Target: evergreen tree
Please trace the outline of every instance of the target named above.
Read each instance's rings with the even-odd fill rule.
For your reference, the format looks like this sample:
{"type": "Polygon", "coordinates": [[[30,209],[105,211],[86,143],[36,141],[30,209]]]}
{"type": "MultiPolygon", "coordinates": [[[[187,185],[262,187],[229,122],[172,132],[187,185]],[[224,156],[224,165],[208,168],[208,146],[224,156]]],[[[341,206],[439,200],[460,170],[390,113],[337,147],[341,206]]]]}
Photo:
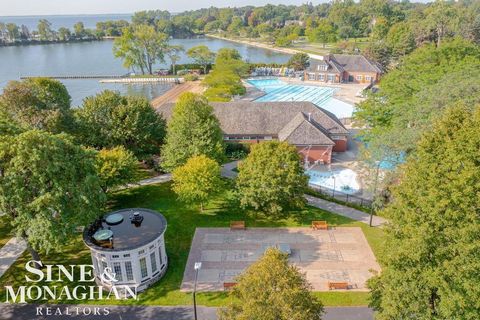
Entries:
{"type": "Polygon", "coordinates": [[[223,135],[218,120],[213,113],[213,109],[204,97],[191,93],[184,93],[180,97],[173,110],[173,114],[168,124],[167,133],[164,146],[162,148],[162,167],[167,171],[172,171],[173,169],[186,163],[191,156],[204,155],[221,163],[224,158],[224,152],[223,135]]]}
{"type": "Polygon", "coordinates": [[[480,257],[480,220],[479,216],[480,200],[480,107],[474,112],[462,105],[458,105],[446,111],[444,115],[434,126],[433,130],[425,134],[419,144],[415,157],[411,157],[403,169],[399,184],[393,190],[393,201],[381,214],[388,217],[391,223],[385,228],[386,238],[383,252],[379,258],[383,267],[382,273],[368,282],[372,292],[371,304],[378,312],[377,319],[480,319],[480,257]]]}

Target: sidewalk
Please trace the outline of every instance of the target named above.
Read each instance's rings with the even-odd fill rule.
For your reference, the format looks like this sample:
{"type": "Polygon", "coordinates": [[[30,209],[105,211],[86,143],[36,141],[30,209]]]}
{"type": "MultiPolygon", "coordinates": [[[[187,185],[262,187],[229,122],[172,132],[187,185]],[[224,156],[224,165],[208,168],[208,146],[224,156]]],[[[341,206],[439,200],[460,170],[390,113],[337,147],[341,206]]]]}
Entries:
{"type": "MultiPolygon", "coordinates": [[[[309,205],[343,216],[358,221],[359,221],[369,225],[370,215],[366,213],[359,210],[322,199],[308,195],[304,195],[309,205]]],[[[384,224],[388,221],[381,217],[374,215],[372,221],[372,226],[376,227],[384,224]]]]}
{"type": "Polygon", "coordinates": [[[9,267],[16,261],[25,250],[26,246],[25,242],[21,239],[14,237],[9,240],[0,250],[0,278],[4,274],[9,267]]]}

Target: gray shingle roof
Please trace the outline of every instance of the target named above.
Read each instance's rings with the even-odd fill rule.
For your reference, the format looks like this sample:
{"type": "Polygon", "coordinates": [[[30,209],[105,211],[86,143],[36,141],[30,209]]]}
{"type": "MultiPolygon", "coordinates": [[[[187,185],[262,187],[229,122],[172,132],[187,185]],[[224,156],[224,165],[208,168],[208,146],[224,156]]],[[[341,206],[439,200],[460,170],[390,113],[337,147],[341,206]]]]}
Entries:
{"type": "Polygon", "coordinates": [[[282,128],[278,134],[278,139],[281,141],[287,141],[292,144],[299,145],[308,145],[312,144],[321,145],[336,145],[323,131],[317,124],[312,121],[309,121],[307,116],[304,113],[300,112],[283,128],[282,128]]]}
{"type": "MultiPolygon", "coordinates": [[[[270,135],[275,136],[294,118],[301,112],[307,116],[310,114],[312,120],[321,128],[326,135],[333,134],[347,135],[348,131],[333,113],[321,108],[310,102],[264,102],[236,101],[234,102],[225,102],[211,103],[214,109],[214,113],[220,122],[221,128],[224,134],[235,135],[270,135]]],[[[174,104],[165,104],[157,109],[168,121],[171,116],[174,104]]]]}
{"type": "Polygon", "coordinates": [[[344,71],[351,72],[371,72],[382,73],[382,71],[378,65],[374,62],[369,60],[362,55],[354,55],[332,54],[329,61],[323,60],[319,60],[311,59],[310,64],[309,71],[319,71],[317,66],[327,63],[329,67],[326,72],[332,72],[339,73],[344,71]]]}
{"type": "Polygon", "coordinates": [[[381,73],[382,71],[376,64],[372,62],[362,55],[350,55],[334,54],[333,57],[336,61],[339,64],[347,71],[371,72],[381,73]]]}

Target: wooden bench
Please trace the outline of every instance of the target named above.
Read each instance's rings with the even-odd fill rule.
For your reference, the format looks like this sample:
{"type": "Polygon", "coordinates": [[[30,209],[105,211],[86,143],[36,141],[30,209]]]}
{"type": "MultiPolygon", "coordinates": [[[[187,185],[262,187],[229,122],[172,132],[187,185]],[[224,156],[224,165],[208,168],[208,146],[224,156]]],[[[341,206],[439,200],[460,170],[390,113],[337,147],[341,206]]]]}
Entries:
{"type": "Polygon", "coordinates": [[[231,221],[230,224],[230,230],[245,230],[245,221],[231,221]]]}
{"type": "Polygon", "coordinates": [[[328,225],[326,221],[312,221],[311,227],[315,230],[328,230],[328,225]]]}
{"type": "Polygon", "coordinates": [[[348,290],[349,288],[349,286],[347,282],[328,282],[329,291],[330,290],[335,289],[343,289],[348,290]]]}
{"type": "Polygon", "coordinates": [[[227,291],[232,288],[238,283],[234,282],[224,282],[223,285],[224,287],[224,291],[227,291]]]}

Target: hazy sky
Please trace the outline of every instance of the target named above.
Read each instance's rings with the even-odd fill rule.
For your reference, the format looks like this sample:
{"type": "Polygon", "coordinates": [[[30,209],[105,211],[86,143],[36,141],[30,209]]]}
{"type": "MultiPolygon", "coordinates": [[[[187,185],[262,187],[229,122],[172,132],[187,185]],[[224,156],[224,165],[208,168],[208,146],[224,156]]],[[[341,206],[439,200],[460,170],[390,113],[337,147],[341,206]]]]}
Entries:
{"type": "MultiPolygon", "coordinates": [[[[124,13],[132,13],[136,11],[151,9],[158,9],[167,10],[173,12],[179,12],[191,9],[195,9],[213,6],[219,7],[253,5],[259,6],[267,3],[284,4],[300,4],[305,2],[305,0],[192,0],[92,0],[0,0],[0,16],[23,15],[44,15],[67,14],[83,14],[124,13]]],[[[320,3],[328,0],[316,1],[313,3],[320,3]]]]}
{"type": "MultiPolygon", "coordinates": [[[[191,9],[195,9],[213,6],[219,7],[252,5],[259,6],[267,3],[280,4],[301,4],[307,2],[306,0],[19,0],[0,0],[0,16],[25,15],[48,15],[71,14],[93,14],[116,13],[132,13],[139,10],[156,9],[167,10],[173,12],[179,12],[191,9]]],[[[317,0],[312,2],[316,4],[329,1],[327,0],[317,0]]]]}

